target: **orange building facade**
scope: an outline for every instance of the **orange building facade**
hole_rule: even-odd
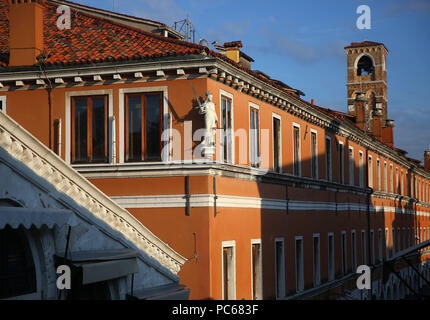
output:
[[[75,16],[70,33],[55,31],[57,1],[40,1],[33,7],[43,9],[43,19],[35,19],[35,25],[44,21],[44,34],[34,32],[45,41],[35,41],[35,55],[15,55],[7,43],[2,43],[2,50],[10,52],[11,64],[5,57],[0,74],[2,110],[76,169],[107,195],[129,211],[163,241],[188,260],[179,273],[182,282],[191,289],[190,299],[265,299],[314,298],[337,299],[348,291],[356,295],[355,272],[359,264],[372,266],[372,290],[364,295],[384,299],[404,296],[410,290],[394,276],[382,283],[382,263],[398,252],[430,239],[430,153],[425,154],[425,167],[392,144],[392,121],[387,118],[386,74],[385,57],[388,52],[383,44],[366,42],[345,47],[348,58],[348,114],[319,107],[302,99],[300,91],[249,69],[252,59],[242,52],[240,42],[226,43],[218,53],[204,47],[157,35],[73,9]],[[197,130],[205,127],[198,109],[208,91],[212,94],[218,119],[214,158],[192,157],[202,142]],[[13,11],[31,4],[0,1],[2,14],[21,22],[27,13],[18,11],[16,19]],[[397,268],[412,290],[416,286],[416,276],[407,265],[398,264]],[[429,278],[428,251],[423,250],[413,263]],[[2,25],[2,36],[8,30],[19,46],[20,33],[13,34],[14,20]],[[77,33],[85,39],[100,37],[98,43],[74,43]],[[130,35],[127,49],[121,48],[122,34]],[[370,74],[362,76],[361,69]]]

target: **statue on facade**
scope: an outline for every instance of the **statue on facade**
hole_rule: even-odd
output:
[[[213,95],[209,92],[207,92],[205,102],[199,106],[199,114],[204,115],[205,125],[206,132],[204,142],[204,147],[209,148],[214,148],[215,144],[215,138],[216,130],[218,122],[218,118],[216,112],[214,103],[212,101]]]

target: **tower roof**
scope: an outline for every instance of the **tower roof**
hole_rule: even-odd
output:
[[[366,41],[358,42],[352,42],[350,45],[345,47],[345,49],[354,48],[364,47],[377,46],[384,46],[388,53],[388,50],[384,44],[382,43],[365,40]]]

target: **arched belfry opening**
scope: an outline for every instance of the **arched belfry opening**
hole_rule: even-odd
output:
[[[357,67],[357,74],[358,76],[369,75],[374,75],[374,66],[373,61],[369,56],[365,55],[363,55],[358,62]]]

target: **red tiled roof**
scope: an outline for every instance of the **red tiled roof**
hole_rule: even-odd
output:
[[[56,21],[59,15],[56,11],[57,6],[45,1],[44,6],[44,48],[48,54],[47,65],[63,65],[85,63],[92,63],[125,60],[132,60],[155,57],[178,55],[197,54],[208,50],[206,47],[174,39],[164,37],[117,23],[72,9],[72,28],[68,30],[58,30]],[[9,47],[8,33],[9,35],[8,16],[9,6],[7,0],[0,0],[0,66],[4,67],[8,65]]]
[[[384,48],[388,50],[383,43],[375,42],[366,40],[362,42],[353,42],[348,46],[345,47],[345,49],[361,47],[377,46],[381,45],[385,47]]]
[[[230,42],[223,43],[225,44],[223,45],[225,48],[229,48],[233,47],[242,48],[243,46],[242,42],[240,41],[234,41]]]

